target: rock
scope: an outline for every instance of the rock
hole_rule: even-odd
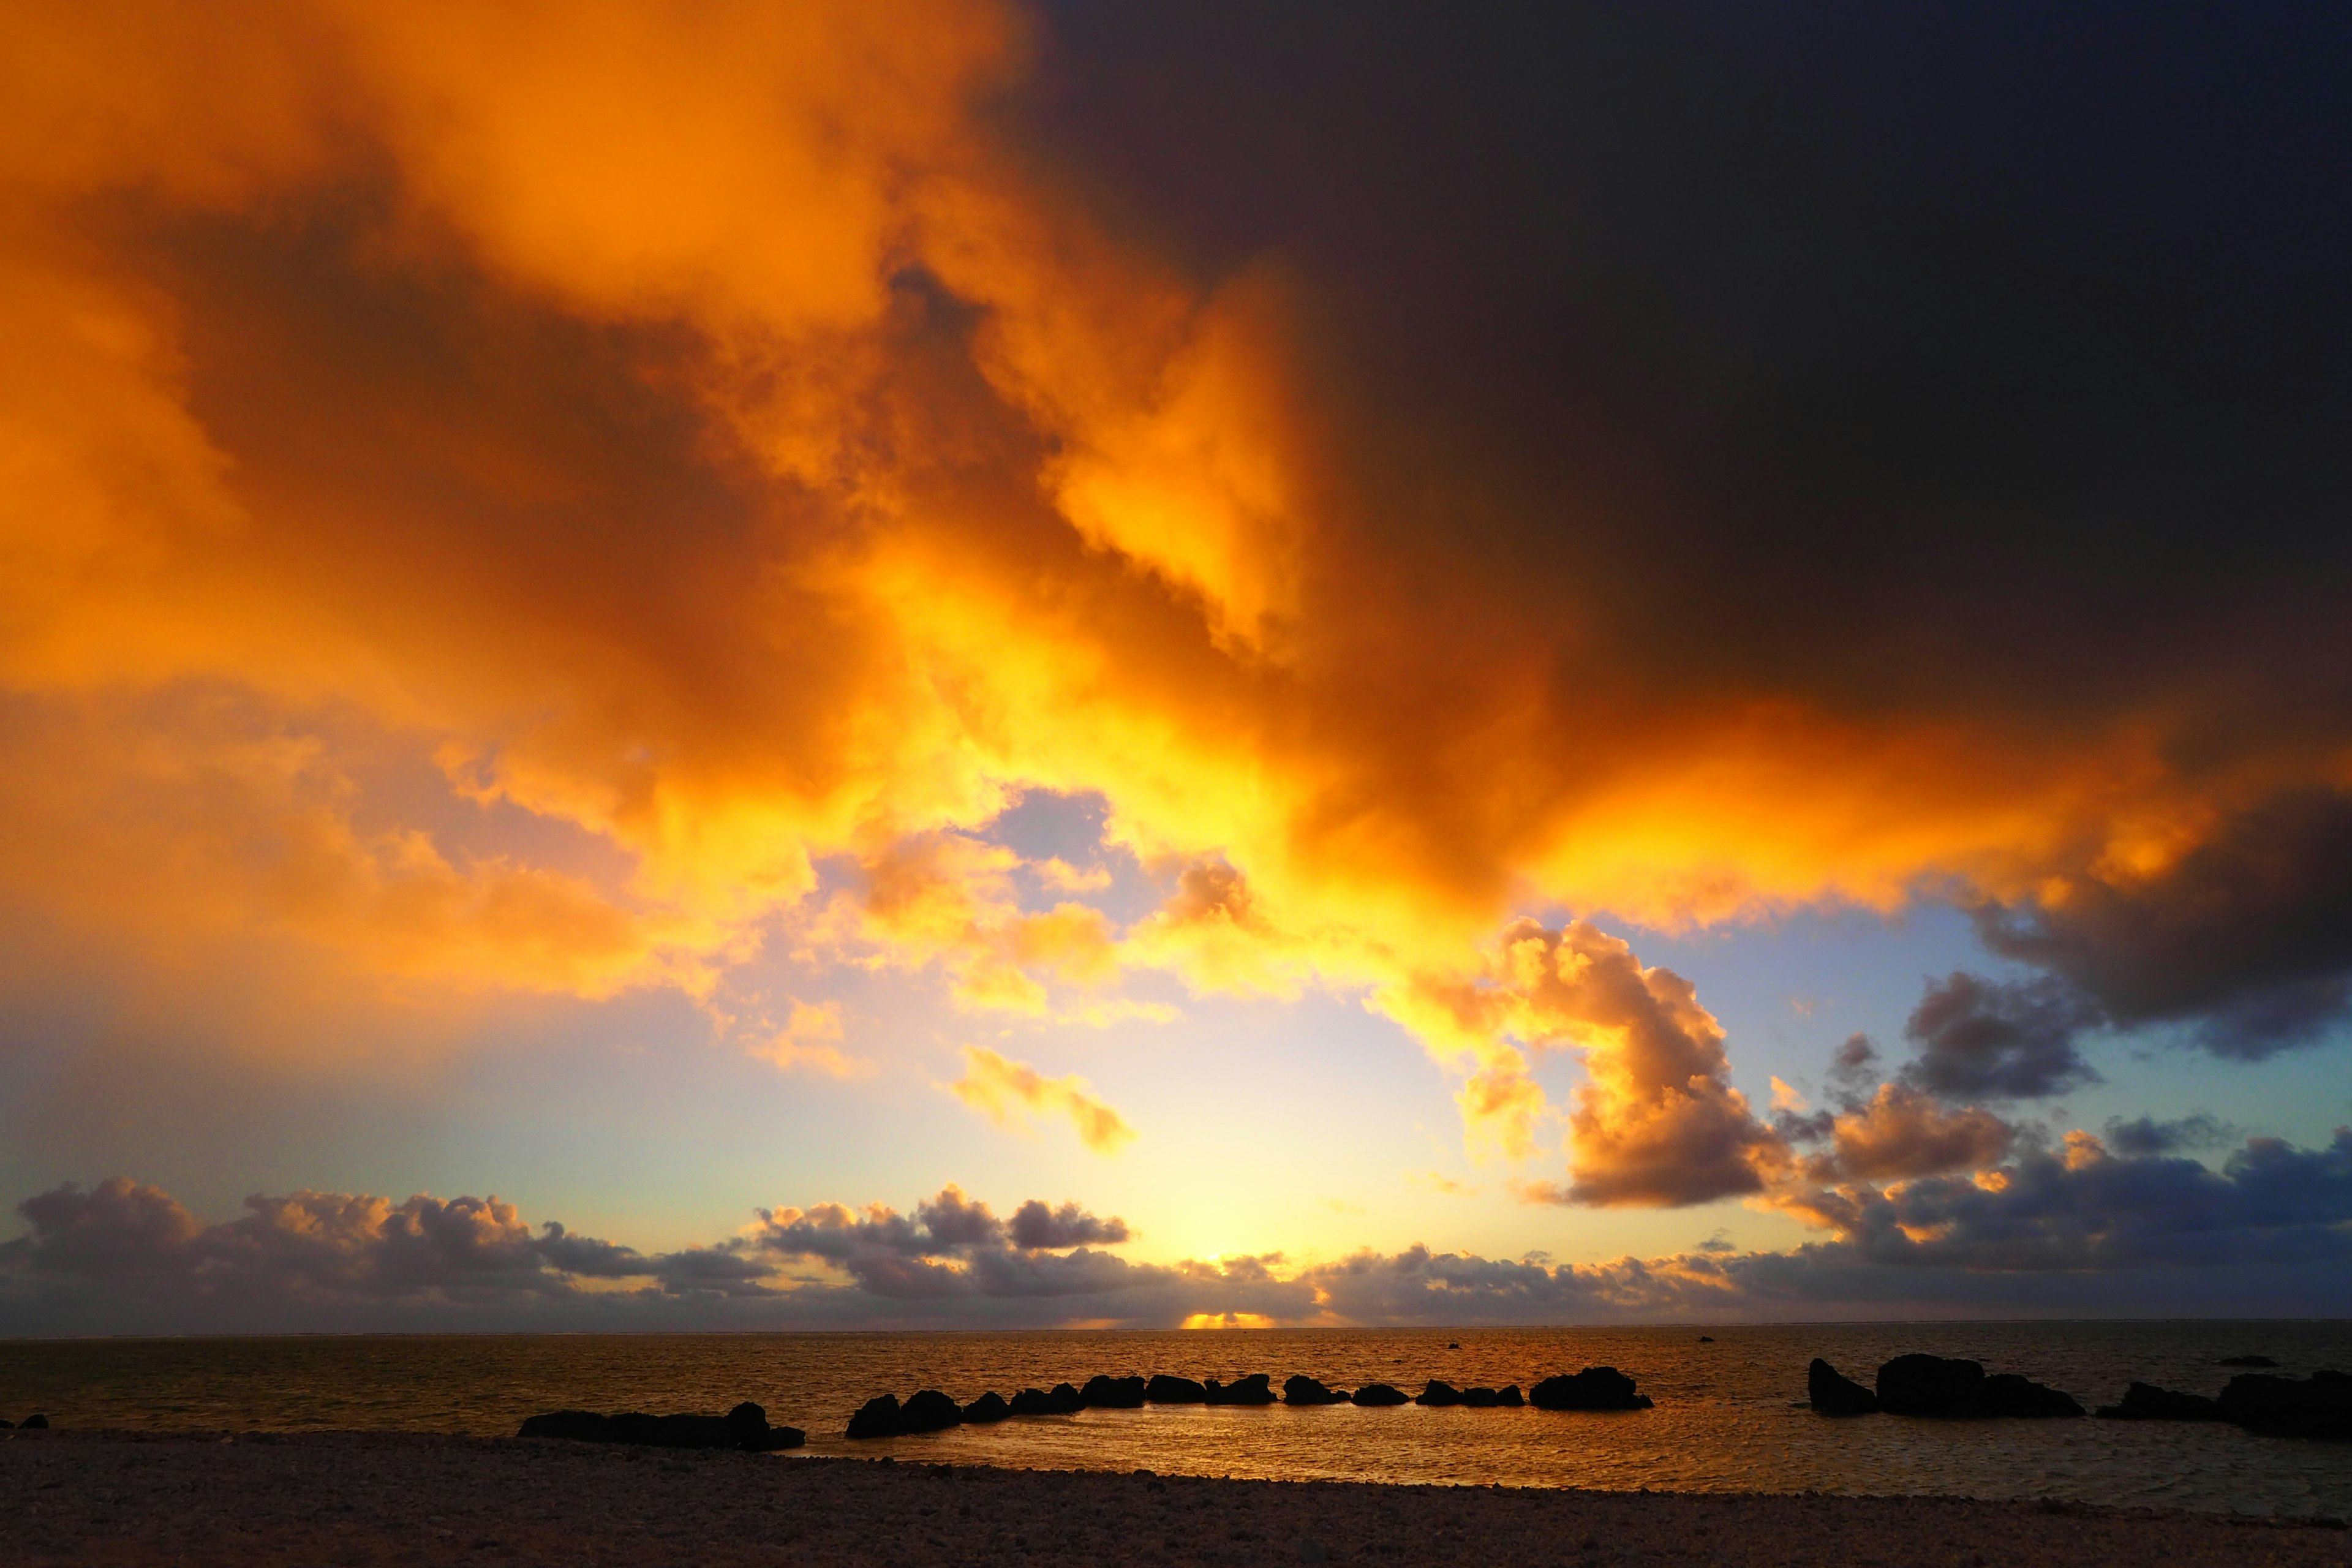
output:
[[[1698,1336],[1698,1342],[1703,1343],[1710,1343],[1715,1342],[1714,1337],[1710,1335],[1704,1335]]]
[[[1880,1408],[1893,1414],[1960,1419],[2003,1416],[2040,1418],[2081,1416],[2084,1411],[2071,1395],[2011,1373],[1988,1377],[1979,1363],[1916,1353],[1895,1358],[1879,1368],[1876,1391]]]
[[[1496,1393],[1496,1403],[1499,1407],[1517,1408],[1525,1405],[1527,1402],[1518,1386],[1515,1384],[1505,1386]]]
[[[1212,1405],[1264,1405],[1276,1403],[1277,1397],[1270,1388],[1270,1374],[1257,1373],[1242,1378],[1228,1385],[1213,1379],[1206,1382],[1203,1386],[1205,1403]]]
[[[801,1447],[806,1436],[800,1428],[770,1426],[761,1405],[745,1401],[723,1417],[689,1415],[656,1415],[629,1411],[610,1415],[574,1410],[547,1413],[525,1419],[518,1436],[680,1448],[723,1448],[765,1451]]]
[[[2255,1431],[2289,1436],[2352,1440],[2352,1374],[2324,1370],[2305,1380],[2262,1373],[2242,1373],[2231,1379],[2217,1402],[2221,1419]]]
[[[1119,1378],[1098,1374],[1087,1381],[1081,1392],[1081,1399],[1086,1406],[1106,1408],[1139,1408],[1145,1400],[1146,1380],[1139,1375]]]
[[[949,1396],[937,1389],[925,1389],[911,1396],[900,1409],[898,1415],[899,1431],[910,1434],[933,1432],[961,1425],[963,1420],[961,1407]]]
[[[1455,1406],[1464,1404],[1464,1395],[1450,1384],[1441,1380],[1431,1380],[1427,1384],[1423,1394],[1415,1398],[1414,1403],[1427,1406]]]
[[[32,1430],[45,1430],[49,1428],[50,1424],[46,1415],[37,1413],[27,1416],[19,1426],[22,1429]]]
[[[1979,1397],[1986,1415],[1996,1417],[2030,1418],[2081,1418],[2085,1413],[2080,1403],[2063,1392],[2013,1373],[1992,1374],[1985,1379]]]
[[[1877,1373],[1875,1391],[1880,1408],[1891,1414],[1944,1417],[1973,1417],[1983,1414],[1979,1398],[1985,1375],[1980,1363],[1915,1353],[1896,1357],[1881,1366]]]
[[[1816,1357],[1808,1367],[1809,1403],[1811,1409],[1826,1415],[1843,1417],[1876,1413],[1880,1406],[1875,1393],[1843,1375],[1823,1359]]]
[[[1460,1402],[1465,1407],[1478,1408],[1494,1408],[1502,1402],[1497,1391],[1485,1387],[1471,1387],[1460,1391]]]
[[[1202,1384],[1191,1379],[1166,1374],[1154,1374],[1146,1385],[1144,1396],[1148,1403],[1168,1405],[1205,1403],[1206,1394]]]
[[[2205,1421],[2221,1420],[2219,1402],[2208,1396],[2172,1391],[2135,1381],[2130,1383],[2122,1400],[2116,1405],[2100,1407],[2094,1414],[2105,1419]]]
[[[1573,1375],[1560,1374],[1538,1382],[1528,1394],[1529,1402],[1538,1408],[1552,1410],[1625,1410],[1652,1408],[1654,1401],[1635,1391],[1634,1381],[1612,1367],[1589,1367]]]
[[[962,1408],[962,1420],[967,1424],[992,1424],[1003,1421],[1013,1414],[1012,1407],[999,1395],[992,1391],[985,1393]]]
[[[1302,1375],[1296,1375],[1285,1380],[1283,1401],[1286,1405],[1303,1406],[1320,1406],[1348,1402],[1349,1396],[1345,1392],[1333,1390],[1318,1380]]]
[[[14,1428],[16,1424],[0,1417],[0,1430],[8,1430]]]
[[[1052,1397],[1045,1391],[1033,1388],[1025,1388],[1018,1392],[1009,1403],[1011,1414],[1016,1416],[1042,1415],[1060,1413],[1055,1408]]]
[[[853,1439],[877,1438],[897,1436],[900,1430],[900,1405],[895,1394],[885,1394],[869,1400],[852,1416],[845,1432],[847,1437]]]
[[[1352,1394],[1350,1403],[1360,1406],[1387,1406],[1401,1405],[1409,1402],[1409,1396],[1394,1387],[1382,1383],[1375,1383],[1359,1388]]]
[[[2258,1354],[2245,1354],[2221,1358],[2217,1364],[2224,1366],[2262,1369],[2276,1368],[2279,1363],[2272,1358]]]

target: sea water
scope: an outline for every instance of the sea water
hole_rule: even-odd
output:
[[[1834,1421],[1803,1408],[1806,1366],[1818,1354],[1865,1384],[1881,1361],[1911,1351],[1967,1357],[2064,1389],[2087,1407],[2116,1400],[2130,1379],[2211,1394],[2231,1376],[2224,1356],[2267,1354],[2289,1375],[2352,1365],[2352,1322],[2034,1322],[1685,1328],[281,1337],[0,1342],[0,1416],[45,1411],[58,1426],[174,1430],[403,1430],[508,1435],[530,1414],[560,1408],[719,1412],[746,1398],[810,1434],[806,1453],[1053,1468],[1080,1468],[1255,1478],[1668,1490],[1967,1495],[2300,1515],[2352,1515],[2352,1445],[2262,1436],[2222,1425],[2056,1420],[1937,1421],[1882,1415]],[[1564,1413],[1528,1409],[1145,1406],[854,1443],[842,1435],[850,1413],[873,1394],[937,1387],[961,1400],[1107,1374],[1165,1373],[1199,1379],[1305,1373],[1343,1389],[1381,1380],[1415,1394],[1432,1377],[1460,1386],[1520,1384],[1589,1365],[1615,1365],[1656,1401],[1648,1412]]]

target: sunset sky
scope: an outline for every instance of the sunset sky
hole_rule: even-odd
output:
[[[0,1331],[1412,1321],[2340,1311],[2352,1290],[2352,58],[2340,12],[2315,6],[1165,4],[26,0],[0,27]]]

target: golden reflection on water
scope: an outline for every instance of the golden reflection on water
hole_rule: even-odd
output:
[[[2087,1406],[2114,1400],[2131,1378],[2210,1394],[2230,1375],[2219,1358],[2249,1351],[2274,1356],[2289,1373],[2352,1365],[2352,1323],[2016,1323],[1735,1328],[1632,1329],[695,1335],[389,1336],[0,1342],[0,1415],[45,1408],[60,1425],[177,1429],[413,1429],[509,1435],[527,1414],[561,1407],[721,1410],[745,1397],[810,1433],[809,1452],[1037,1468],[1138,1468],[1234,1477],[1654,1489],[2045,1496],[2108,1503],[2341,1516],[2352,1512],[2352,1447],[2260,1437],[2221,1426],[2086,1421],[1941,1423],[1885,1416],[1832,1422],[1801,1408],[1806,1362],[1819,1353],[1865,1382],[1880,1361],[1908,1350],[1965,1355],[2065,1388]],[[1198,1378],[1303,1373],[1343,1388],[1382,1380],[1416,1392],[1427,1378],[1496,1385],[1607,1363],[1633,1375],[1657,1408],[1622,1414],[1433,1408],[1152,1407],[1016,1421],[856,1445],[840,1436],[850,1412],[873,1394],[938,1387],[962,1400],[1095,1374],[1164,1372]]]

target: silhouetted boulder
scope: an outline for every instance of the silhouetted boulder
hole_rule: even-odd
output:
[[[1246,1376],[1228,1384],[1209,1379],[1203,1385],[1205,1404],[1223,1405],[1264,1405],[1276,1403],[1277,1398],[1270,1385],[1270,1374],[1259,1373]]]
[[[1877,1373],[1875,1391],[1880,1408],[1891,1414],[1956,1418],[1978,1416],[1986,1414],[1979,1400],[1986,1373],[1979,1362],[1913,1353],[1896,1357],[1884,1364]]]
[[[937,1389],[925,1389],[911,1396],[899,1410],[899,1430],[909,1434],[937,1431],[961,1425],[963,1420],[961,1407],[951,1398]]]
[[[1985,1414],[1994,1417],[2031,1418],[2079,1418],[2086,1415],[2082,1405],[2067,1394],[2014,1373],[1999,1373],[1986,1377],[1979,1396]]]
[[[1044,1415],[1075,1414],[1086,1407],[1086,1400],[1078,1390],[1067,1383],[1057,1384],[1050,1392],[1032,1388],[1020,1391],[1010,1403],[1011,1413],[1015,1415]]]
[[[2272,1358],[2258,1354],[2243,1354],[2221,1358],[2217,1364],[2224,1366],[2260,1369],[2269,1369],[2277,1367],[2279,1363]]]
[[[46,1415],[37,1413],[27,1416],[20,1425],[21,1429],[35,1430],[45,1430],[49,1428],[50,1423]]]
[[[2119,1404],[2099,1407],[2095,1413],[2099,1418],[2133,1420],[2214,1421],[2222,1419],[2217,1400],[2207,1396],[2172,1391],[2135,1381],[2130,1383]]]
[[[1360,1406],[1387,1406],[1401,1405],[1409,1402],[1409,1396],[1397,1388],[1383,1383],[1375,1383],[1359,1388],[1352,1394],[1350,1403]]]
[[[878,1438],[899,1435],[901,1412],[899,1402],[894,1394],[885,1394],[870,1399],[852,1416],[845,1434],[852,1439]]]
[[[1529,1393],[1529,1402],[1538,1408],[1552,1410],[1625,1410],[1652,1408],[1652,1398],[1636,1393],[1634,1381],[1612,1367],[1588,1367],[1575,1374],[1556,1375],[1538,1382]]]
[[[1496,1393],[1496,1405],[1501,1407],[1517,1408],[1524,1406],[1527,1401],[1518,1386],[1515,1384],[1507,1385]]]
[[[2305,1381],[2258,1373],[2232,1376],[2217,1402],[2221,1419],[2250,1429],[2274,1435],[2352,1441],[2352,1374],[2322,1370]]]
[[[16,1424],[0,1417],[0,1430],[6,1430],[13,1429]]]
[[[1498,1406],[1502,1402],[1500,1394],[1496,1390],[1480,1385],[1460,1390],[1460,1402],[1464,1406],[1475,1408],[1491,1408]]]
[[[574,1410],[547,1413],[525,1419],[519,1431],[520,1436],[684,1448],[728,1448],[763,1452],[802,1446],[806,1437],[800,1428],[770,1426],[761,1406],[746,1401],[723,1416],[680,1415],[656,1416],[635,1411],[609,1415]]]
[[[1826,1415],[1842,1417],[1874,1414],[1880,1407],[1874,1392],[1844,1376],[1823,1359],[1816,1357],[1808,1367],[1808,1394],[1811,1409]]]
[[[1144,1396],[1148,1403],[1168,1405],[1205,1403],[1206,1394],[1202,1384],[1192,1379],[1166,1374],[1154,1374],[1146,1385]]]
[[[962,1419],[966,1424],[992,1424],[1004,1420],[1013,1414],[1012,1407],[999,1395],[991,1390],[963,1407]]]
[[[1146,1381],[1141,1375],[1119,1378],[1099,1374],[1088,1380],[1081,1391],[1081,1397],[1086,1406],[1103,1408],[1139,1408],[1145,1401]]]
[[[1423,1394],[1415,1398],[1414,1403],[1426,1406],[1455,1406],[1464,1404],[1464,1397],[1461,1392],[1442,1380],[1432,1380],[1426,1384]]]
[[[1703,1343],[1710,1343],[1715,1342],[1714,1337],[1710,1335],[1704,1335],[1698,1336],[1698,1342]]]
[[[1349,1402],[1346,1391],[1333,1390],[1316,1378],[1297,1374],[1285,1381],[1283,1401],[1286,1405],[1306,1406],[1319,1406]]]

